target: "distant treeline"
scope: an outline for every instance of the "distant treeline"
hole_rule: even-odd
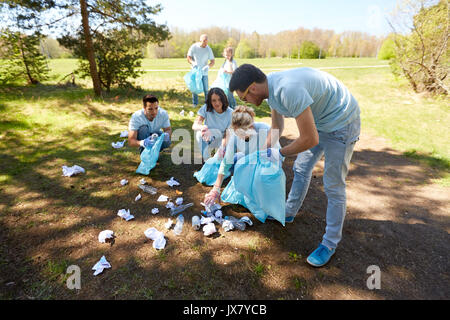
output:
[[[265,58],[269,57],[302,58],[349,57],[376,57],[381,45],[385,38],[372,36],[365,33],[352,31],[337,33],[331,30],[297,28],[299,29],[284,31],[274,34],[247,33],[234,28],[214,27],[199,29],[195,31],[186,32],[179,28],[173,26],[170,30],[171,38],[163,42],[161,46],[150,44],[143,51],[145,58],[184,58],[189,48],[193,43],[198,41],[201,34],[206,33],[209,37],[209,45],[212,49],[216,57],[221,57],[224,48],[231,45],[236,51],[235,58]],[[56,40],[49,38],[41,41],[41,52],[49,58],[66,58],[71,56],[71,52],[60,46]]]
[[[223,47],[230,46],[236,48],[236,58],[256,58],[279,57],[302,58],[347,57],[376,57],[384,38],[369,35],[365,33],[351,31],[340,33],[336,33],[332,30],[312,29],[299,28],[295,30],[284,31],[274,34],[245,33],[237,29],[231,28],[210,27],[190,32],[186,32],[178,28],[170,28],[172,38],[163,42],[164,46],[148,45],[146,56],[154,58],[178,58],[185,57],[189,46],[198,40],[201,34],[206,33],[209,37],[209,45],[216,56],[222,56]]]

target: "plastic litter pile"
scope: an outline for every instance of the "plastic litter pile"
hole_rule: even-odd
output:
[[[217,226],[221,226],[225,232],[236,230],[244,231],[247,225],[252,227],[253,223],[249,217],[243,217],[239,219],[232,216],[227,216],[223,217],[220,204],[215,204],[211,206],[207,206],[201,202],[205,209],[200,214],[192,216],[192,226],[193,230],[203,232],[204,236],[208,237],[214,234],[218,231]],[[166,202],[165,206],[169,211],[170,217],[164,225],[164,228],[168,231],[173,228],[173,234],[176,236],[182,236],[185,219],[183,213],[195,204],[191,202],[184,204],[184,199],[179,196],[184,193],[176,189],[177,198],[173,201],[166,195],[160,194],[156,201],[159,202]],[[160,250],[165,248],[167,240],[163,231],[160,231],[152,226],[144,231],[144,236],[152,241],[153,249]],[[149,195],[157,195],[158,189],[148,184],[144,178],[139,181],[138,188],[143,191],[144,196],[139,193],[134,200],[136,202]],[[103,230],[98,235],[98,239],[99,243],[109,243],[113,245],[116,237],[113,230]],[[100,274],[106,269],[112,268],[104,255],[100,259],[93,267],[95,277]],[[63,175],[69,177],[81,173],[85,173],[85,169],[75,164],[73,167],[62,166]],[[117,214],[122,220],[129,221],[135,219],[129,209],[119,209]],[[181,185],[173,176],[166,183],[170,188]],[[113,148],[122,148],[126,140],[121,141],[123,142],[112,143]],[[160,209],[154,206],[151,210],[152,215],[160,214]],[[130,183],[127,179],[121,179],[120,184],[123,188]],[[121,131],[120,137],[128,137],[128,131]],[[194,116],[193,112],[189,112],[189,116]],[[184,116],[184,109],[180,114]]]

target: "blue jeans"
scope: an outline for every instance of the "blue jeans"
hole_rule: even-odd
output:
[[[159,130],[155,132],[151,132],[148,126],[146,125],[142,125],[144,126],[139,127],[138,131],[137,140],[143,140],[150,136],[154,133],[158,134],[159,137],[164,132],[161,130]],[[171,141],[169,140],[167,141],[163,141],[162,145],[160,150],[162,150],[169,147],[171,145]],[[139,150],[141,154],[144,149],[144,147],[140,147]]]
[[[336,248],[342,237],[342,231],[346,210],[346,185],[345,180],[347,175],[355,144],[359,140],[360,128],[360,117],[342,128],[333,132],[329,133],[319,131],[319,144],[314,147],[299,154],[298,155],[293,167],[294,177],[290,192],[286,204],[286,216],[295,216],[301,207],[307,193],[311,179],[312,172],[315,165],[320,158],[325,154],[325,163],[323,179],[325,192],[328,199],[326,217],[326,230],[321,243],[332,248]]]
[[[209,83],[208,82],[208,75],[204,75],[202,76],[203,90],[205,98],[205,104],[206,102],[208,91],[208,87]],[[193,105],[198,105],[198,95],[193,93],[192,96],[193,100]]]
[[[227,97],[229,104],[229,105],[233,110],[236,106],[236,101],[233,95],[233,92],[229,91],[228,92]]]

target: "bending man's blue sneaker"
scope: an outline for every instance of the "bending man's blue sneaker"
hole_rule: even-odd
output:
[[[319,247],[308,256],[307,261],[309,264],[315,267],[319,267],[323,266],[328,263],[328,262],[332,256],[335,252],[335,249],[330,249],[322,244],[320,244]]]

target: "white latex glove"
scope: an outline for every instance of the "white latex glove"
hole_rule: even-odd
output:
[[[201,132],[202,135],[202,139],[207,142],[210,141],[212,134],[208,128],[208,127],[204,128],[203,128]]]
[[[209,193],[205,195],[205,197],[204,202],[206,206],[208,206],[212,205],[218,201],[220,195],[218,191],[214,188],[209,192]]]

